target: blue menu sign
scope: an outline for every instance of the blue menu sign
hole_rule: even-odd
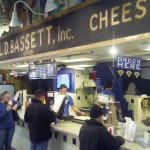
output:
[[[118,56],[117,59],[117,68],[129,70],[133,70],[140,71],[141,69],[141,59],[127,57],[125,56]]]

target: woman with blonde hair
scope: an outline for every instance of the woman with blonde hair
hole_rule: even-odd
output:
[[[5,146],[5,150],[11,150],[11,146],[12,140],[14,133],[15,129],[15,125],[14,120],[12,114],[12,110],[17,110],[17,107],[21,105],[20,104],[18,101],[15,101],[10,99],[10,95],[9,91],[6,91],[1,94],[0,109],[0,150],[3,150]]]

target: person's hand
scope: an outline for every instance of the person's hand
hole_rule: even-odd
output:
[[[125,139],[124,138],[120,136],[116,136],[116,137],[119,141],[121,146],[122,145],[125,143]]]
[[[12,106],[8,104],[6,110],[8,111],[12,109]]]
[[[86,116],[87,116],[87,113],[83,112],[81,112],[81,115]]]
[[[13,110],[17,110],[18,105],[16,103],[12,108]]]

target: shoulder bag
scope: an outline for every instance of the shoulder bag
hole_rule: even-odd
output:
[[[20,118],[18,112],[12,109],[12,114],[14,121],[16,121],[20,120]]]

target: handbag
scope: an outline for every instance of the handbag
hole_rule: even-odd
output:
[[[20,117],[17,111],[13,110],[12,109],[12,114],[14,121],[16,121],[20,120]]]

